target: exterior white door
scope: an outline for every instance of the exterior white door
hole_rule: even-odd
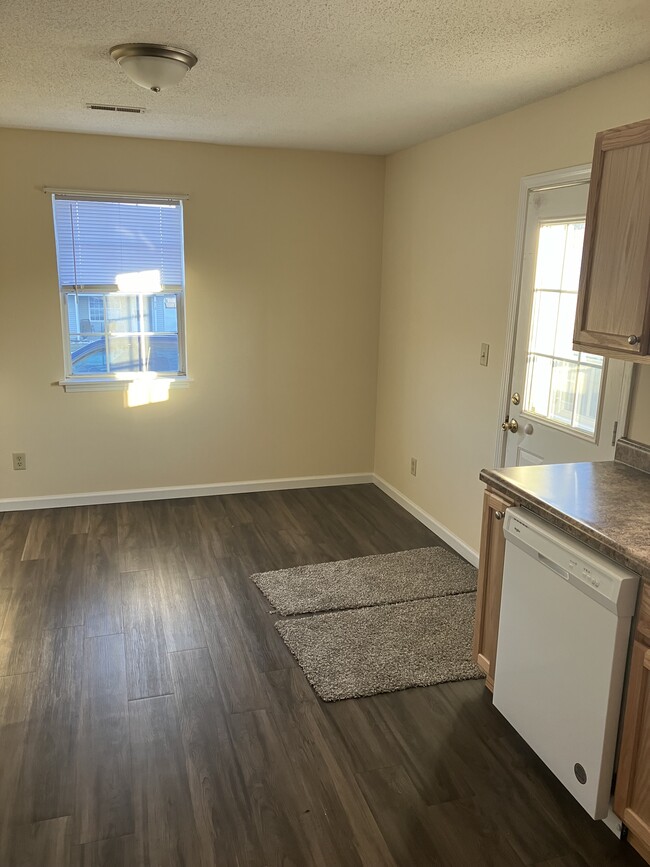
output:
[[[504,466],[522,466],[546,463],[611,460],[622,415],[626,410],[630,376],[626,362],[605,359],[598,355],[573,351],[572,343],[589,182],[583,182],[529,190],[525,221],[518,310],[515,331],[510,394],[503,420],[507,423]]]

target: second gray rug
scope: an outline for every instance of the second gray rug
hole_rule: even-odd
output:
[[[255,574],[252,579],[280,614],[287,615],[357,608],[397,602],[467,593],[476,589],[476,569],[454,553],[439,547],[431,547],[297,567],[281,570]]]
[[[459,595],[336,612],[278,621],[275,626],[300,665],[317,694],[326,702],[453,681],[483,677],[472,659],[472,640],[476,593],[465,593]]]

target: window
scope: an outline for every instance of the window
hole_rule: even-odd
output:
[[[89,318],[91,322],[101,322],[103,324],[105,318],[104,313],[104,307],[103,298],[94,296],[89,296]]]
[[[181,199],[135,198],[71,194],[54,192],[53,197],[54,222],[64,340],[66,384],[103,384],[130,379],[146,374],[176,378],[185,376],[183,213]]]
[[[573,351],[573,328],[575,319],[579,276],[585,223],[580,220],[568,222],[549,222],[540,224],[533,299],[533,307],[528,351],[524,400],[524,412],[541,418],[590,437],[594,435],[598,414],[603,374],[603,356]]]

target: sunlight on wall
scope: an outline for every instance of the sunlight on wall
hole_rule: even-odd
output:
[[[117,378],[130,380],[125,394],[125,406],[130,408],[155,403],[167,401],[171,384],[174,380],[170,378],[160,378],[154,373],[144,373],[139,375],[129,374],[116,374]]]

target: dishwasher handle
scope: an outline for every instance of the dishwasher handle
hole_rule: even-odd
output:
[[[540,563],[561,577],[565,580],[569,581],[570,577],[569,573],[559,565],[539,551],[537,552],[537,558]]]

